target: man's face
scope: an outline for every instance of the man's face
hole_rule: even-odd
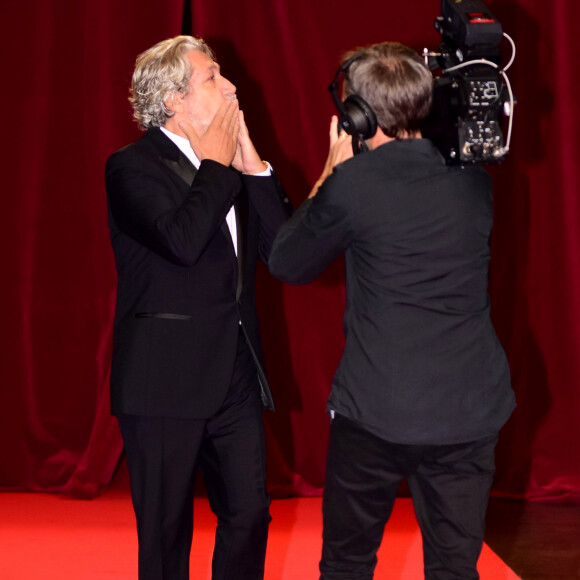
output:
[[[190,122],[199,135],[204,134],[219,108],[223,104],[224,100],[236,98],[236,88],[233,84],[220,74],[220,66],[202,51],[194,50],[189,52],[187,56],[193,71],[190,79],[188,93],[181,99],[182,109],[179,114],[179,120],[185,120]]]

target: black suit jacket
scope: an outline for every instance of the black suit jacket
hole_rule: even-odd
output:
[[[224,399],[232,374],[237,345],[240,321],[255,359],[262,389],[264,407],[273,408],[272,397],[263,371],[260,338],[254,298],[256,264],[258,257],[266,262],[277,230],[287,217],[290,205],[275,177],[250,177],[210,160],[203,161],[197,171],[176,145],[158,129],[151,129],[138,141],[114,153],[107,161],[106,174],[110,234],[118,276],[117,298],[111,378],[112,413],[191,418],[207,418],[217,410]],[[236,207],[238,247],[238,259],[224,218],[234,202]]]
[[[515,405],[506,357],[491,324],[487,291],[490,233],[492,225],[492,182],[486,171],[479,167],[462,169],[447,167],[429,140],[418,139],[391,142],[340,164],[312,200],[306,201],[280,230],[270,256],[270,273],[288,282],[303,283],[311,280],[343,251],[346,259],[345,349],[333,382],[328,406],[388,440],[405,444],[450,444],[478,439],[496,432],[507,419]]]

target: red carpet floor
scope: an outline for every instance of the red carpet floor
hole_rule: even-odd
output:
[[[93,501],[75,500],[49,494],[0,493],[0,580],[134,580],[136,576],[136,536],[129,492],[114,490]],[[271,511],[273,518],[270,531],[266,569],[266,580],[316,580],[321,543],[321,498],[274,500]],[[399,499],[386,529],[385,538],[379,554],[379,562],[375,576],[375,580],[418,580],[423,578],[421,542],[410,499]],[[215,521],[204,498],[198,498],[195,505],[196,524],[191,562],[191,580],[209,580],[211,551]],[[485,545],[479,564],[481,580],[516,580],[517,576]]]

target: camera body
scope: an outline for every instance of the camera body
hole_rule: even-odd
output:
[[[499,45],[503,35],[502,26],[481,0],[442,0],[441,15],[435,19],[435,28],[443,35],[438,53],[423,53],[430,70],[441,69],[442,75],[434,77],[434,90],[432,111],[422,127],[423,136],[432,140],[449,164],[458,165],[495,163],[503,160],[507,154],[502,128],[502,115],[512,113],[513,99],[507,89],[505,76],[499,65],[500,58]]]

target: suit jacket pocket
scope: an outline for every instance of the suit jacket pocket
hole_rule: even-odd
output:
[[[136,318],[153,318],[173,320],[191,320],[191,315],[178,314],[174,313],[153,313],[142,312],[134,314]]]

